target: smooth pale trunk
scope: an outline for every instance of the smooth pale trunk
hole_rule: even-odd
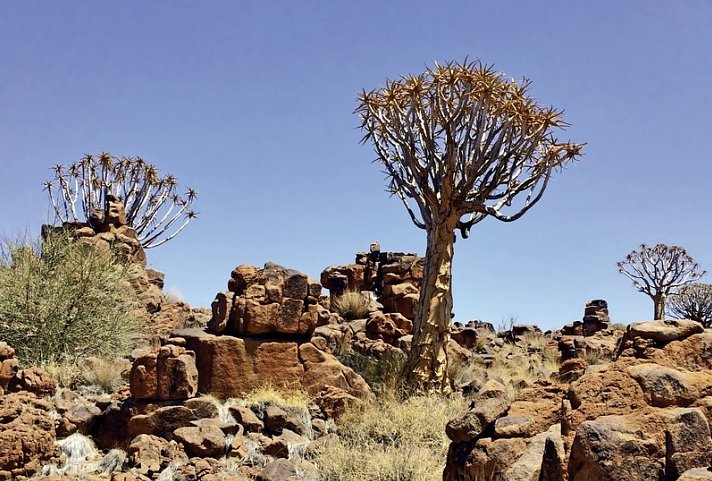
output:
[[[661,294],[660,295],[656,295],[652,297],[654,304],[654,320],[660,320],[664,319],[665,296]]]
[[[438,225],[428,231],[424,277],[420,292],[420,298],[414,322],[414,332],[411,351],[404,372],[406,380],[411,388],[431,390],[435,389],[439,390],[447,388],[447,370],[448,364],[447,347],[451,322],[452,302],[451,282],[452,274],[452,262],[454,251],[454,232],[457,218]]]

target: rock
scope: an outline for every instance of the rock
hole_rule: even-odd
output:
[[[353,337],[353,330],[349,325],[341,324],[339,325],[331,324],[317,327],[314,332],[311,342],[317,346],[321,351],[328,351],[335,355],[341,355],[350,350],[350,343]],[[324,345],[319,345],[320,339],[324,339]]]
[[[564,412],[562,418],[562,434],[566,437],[571,439],[581,423],[587,420],[592,420],[602,416],[613,415],[625,415],[638,410],[644,411],[648,406],[642,388],[625,370],[625,366],[615,363],[603,367],[597,371],[586,374],[570,385],[567,395],[571,408]]]
[[[7,343],[0,341],[0,389],[2,390],[6,389],[9,382],[15,375],[19,369],[19,363],[15,356],[15,349],[8,345]]]
[[[564,481],[566,474],[565,464],[566,456],[565,448],[562,438],[560,437],[547,437],[545,444],[538,481]]]
[[[627,334],[628,338],[634,338],[639,337],[643,339],[649,339],[658,342],[669,342],[686,338],[694,334],[701,333],[705,330],[699,322],[688,320],[657,320],[630,324]]]
[[[39,396],[50,396],[55,393],[57,386],[56,382],[49,375],[49,374],[39,367],[31,367],[18,371],[10,380],[7,387],[9,392],[15,392],[24,391],[33,393]]]
[[[221,399],[238,398],[263,385],[270,384],[276,386],[297,385],[303,380],[304,368],[299,360],[297,342],[259,340],[249,338],[245,339],[228,336],[215,336],[198,331],[184,330],[178,332],[186,341],[187,347],[196,353],[196,365],[199,372],[198,390],[203,393],[212,395]]]
[[[128,434],[132,438],[140,434],[149,434],[170,440],[174,439],[173,432],[179,428],[192,426],[192,422],[195,418],[193,412],[189,409],[183,406],[166,406],[159,408],[148,414],[132,416],[128,424]]]
[[[509,408],[510,404],[507,394],[503,385],[496,381],[490,380],[483,387],[473,398],[468,412],[458,418],[451,420],[446,427],[446,434],[453,442],[465,442],[474,440],[493,423],[499,417]]]
[[[293,464],[288,459],[276,459],[276,460],[269,462],[257,476],[257,481],[290,481],[298,479],[296,470]]]
[[[712,465],[712,442],[709,425],[701,410],[693,409],[678,408],[669,413],[667,421],[668,426],[665,433],[665,446],[666,474],[671,480],[691,469],[705,467]]]
[[[74,405],[62,413],[62,420],[64,423],[59,426],[65,426],[70,428],[62,430],[57,426],[57,434],[61,437],[67,437],[75,432],[79,432],[83,434],[87,435],[102,412],[96,405],[84,402]]]
[[[529,415],[509,415],[500,418],[495,421],[495,433],[497,437],[527,437],[531,436],[531,431],[534,424],[534,418]]]
[[[471,349],[477,346],[478,341],[484,337],[478,330],[471,328],[465,328],[455,329],[453,328],[450,334],[452,339],[464,348]]]
[[[280,434],[285,427],[287,421],[288,415],[284,410],[277,406],[269,405],[265,408],[264,417],[264,425],[266,430],[273,433]]]
[[[627,416],[603,416],[593,420],[583,422],[579,427],[572,445],[568,465],[568,479],[579,480],[641,481],[663,479],[665,464],[665,453],[658,441],[647,434],[656,430],[644,425],[659,422],[653,415],[629,415]]]
[[[516,460],[505,468],[502,477],[508,481],[535,481],[539,479],[539,476],[546,444],[549,440],[556,439],[561,439],[560,432],[560,425],[556,425],[551,427],[548,431],[540,433],[533,437],[527,444],[526,448],[516,459]]]
[[[712,481],[712,468],[708,467],[706,468],[695,468],[684,472],[676,481]]]
[[[413,326],[412,322],[400,313],[394,313],[384,314],[376,311],[367,322],[366,327],[366,334],[369,339],[376,340],[382,340],[394,346],[400,338],[404,336],[412,333]]]
[[[311,343],[304,343],[299,346],[299,358],[304,367],[304,375],[302,381],[302,385],[307,392],[313,395],[317,394],[326,386],[333,386],[344,390],[353,396],[363,399],[373,399],[373,394],[365,380],[351,369],[341,364],[336,357],[328,353],[320,351]]]
[[[40,470],[43,464],[47,463],[58,454],[55,444],[55,429],[52,417],[53,406],[47,401],[37,398],[33,393],[23,392],[17,392],[0,396],[0,478],[5,479],[20,475],[27,476]]]
[[[224,455],[226,450],[226,441],[225,434],[218,426],[210,424],[203,424],[198,426],[191,426],[175,429],[174,434],[177,441],[183,444],[187,452],[193,456],[218,458]]]
[[[599,299],[595,300],[589,301],[586,304],[582,321],[583,333],[584,336],[591,336],[597,332],[608,328],[610,322],[607,302],[604,300]]]
[[[262,269],[251,266],[242,265],[235,268],[228,283],[229,293],[218,293],[212,305],[213,316],[207,325],[211,333],[245,336],[261,336],[278,337],[283,339],[296,337],[308,338],[316,327],[323,309],[311,301],[321,294],[321,285],[300,272],[267,262]]]
[[[351,395],[344,390],[333,386],[325,386],[314,401],[319,407],[326,417],[330,419],[337,419],[349,410],[363,404],[361,400]]]
[[[219,410],[214,400],[204,397],[190,399],[184,402],[183,406],[191,410],[194,416],[198,419],[210,419],[219,417]]]
[[[241,406],[234,406],[229,408],[230,412],[238,423],[243,426],[246,432],[261,432],[264,428],[264,424],[251,409]]]
[[[187,457],[179,445],[174,441],[168,441],[160,437],[152,435],[141,434],[132,440],[127,452],[130,462],[139,474],[150,476],[159,472],[171,463],[176,461],[187,462]]]
[[[129,435],[128,428],[129,421],[135,413],[136,408],[134,403],[130,401],[125,401],[121,403],[114,402],[107,406],[101,414],[94,422],[91,428],[90,433],[98,448],[104,450],[115,448],[119,448],[126,449],[133,437]]]
[[[301,385],[312,395],[316,395],[326,385],[337,386],[358,397],[370,398],[372,393],[363,378],[342,364],[332,354],[320,351],[314,344],[307,342],[301,344],[283,340],[272,340],[211,335],[198,330],[180,330],[172,333],[185,339],[187,347],[196,353],[196,365],[200,374],[198,381],[198,390],[203,393],[212,395],[222,399],[237,398],[267,384],[279,387]]]
[[[712,372],[706,371],[696,373],[686,372],[652,363],[646,363],[626,368],[627,372],[641,385],[647,402],[651,405],[657,407],[680,406],[688,406],[701,397],[712,394]]]
[[[570,383],[580,378],[584,374],[588,364],[584,359],[576,357],[577,358],[568,359],[562,362],[555,378],[561,382]]]
[[[146,354],[136,359],[131,369],[130,378],[131,393],[133,397],[138,399],[171,400],[187,399],[196,395],[198,387],[198,373],[195,361],[195,353],[179,346],[173,345],[162,346],[159,351]]]

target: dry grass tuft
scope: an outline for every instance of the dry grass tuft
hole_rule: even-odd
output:
[[[466,401],[460,396],[447,397],[435,394],[422,394],[403,399],[390,392],[381,396],[377,401],[346,413],[338,420],[339,441],[328,446],[311,460],[318,468],[320,479],[324,481],[354,481],[358,480],[387,481],[435,481],[441,479],[449,441],[445,434],[445,424],[454,416],[466,410]]]
[[[560,364],[560,354],[556,347],[549,345],[549,339],[541,333],[528,333],[518,338],[517,342],[506,342],[495,352],[489,366],[479,361],[479,357],[475,356],[470,363],[453,367],[451,378],[455,386],[462,386],[475,382],[483,383],[491,379],[499,381],[506,387],[510,396],[513,400],[519,390],[525,387],[533,385],[536,381],[553,380],[552,375],[558,372]]]
[[[106,393],[113,393],[119,390],[125,381],[123,375],[125,368],[125,364],[116,360],[109,360],[101,358],[88,358],[79,363],[80,367],[79,382],[85,385],[99,388]]]
[[[613,361],[613,355],[599,348],[592,348],[585,351],[582,357],[587,363],[589,365],[600,365],[609,363]]]
[[[65,360],[59,362],[51,361],[40,366],[53,380],[57,382],[58,387],[63,388],[72,389],[76,384],[81,375],[81,371],[76,363]]]
[[[306,409],[309,405],[311,401],[309,394],[297,387],[292,388],[288,387],[277,387],[273,385],[267,384],[252,391],[245,396],[242,400],[248,405],[273,405],[282,407]]]
[[[339,358],[344,365],[351,368],[363,378],[376,393],[399,390],[401,381],[401,375],[406,362],[406,357],[400,350],[386,350],[379,359],[374,357],[356,352],[352,352]]]
[[[342,295],[337,297],[332,304],[332,308],[340,315],[347,320],[363,319],[367,317],[369,312],[370,300],[367,295],[357,291],[345,291]]]

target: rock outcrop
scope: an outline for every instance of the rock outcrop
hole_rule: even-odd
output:
[[[212,333],[220,335],[251,336],[292,338],[300,336],[306,338],[310,337],[321,317],[328,319],[328,311],[318,304],[322,289],[320,284],[299,271],[288,269],[272,263],[268,263],[261,269],[252,266],[242,265],[235,268],[228,283],[228,291],[219,293],[212,304],[212,317],[208,324],[208,330]]]
[[[330,353],[324,339],[313,344],[310,339],[320,320],[329,320],[329,312],[318,303],[322,285],[300,272],[267,262],[263,268],[241,265],[234,269],[228,282],[228,291],[218,293],[212,305],[212,316],[205,329],[185,329],[172,331],[159,350],[142,355],[135,360],[131,373],[131,392],[134,399],[163,401],[189,399],[199,392],[225,399],[239,397],[265,385],[281,387],[301,387],[314,396],[327,386],[338,388],[355,397],[365,399],[372,397],[370,389],[364,380]]]
[[[347,291],[369,291],[374,292],[385,313],[398,313],[410,320],[414,319],[419,296],[420,285],[423,279],[424,267],[424,258],[413,253],[385,252],[374,250],[369,253],[357,253],[354,264],[327,267],[321,274],[321,284],[328,289],[332,300]]]
[[[0,479],[12,479],[18,476],[26,476],[38,472],[44,464],[49,462],[58,454],[55,445],[56,434],[54,421],[52,417],[53,405],[48,401],[38,398],[34,394],[25,392],[17,392],[0,396]]]
[[[580,375],[569,386],[541,385],[521,390],[508,409],[481,429],[455,430],[450,425],[447,434],[454,441],[450,446],[444,480],[466,481],[500,476],[504,479],[591,481],[596,480],[626,481],[649,480],[706,479],[708,466],[712,466],[712,439],[710,432],[712,397],[712,333],[693,321],[654,321],[632,324],[619,343],[617,354],[611,362],[589,367],[583,362]],[[610,329],[594,332],[593,337],[615,337]],[[479,418],[477,403],[472,408],[463,418]],[[568,335],[562,337],[566,349],[576,336]],[[461,419],[452,422],[463,424]]]

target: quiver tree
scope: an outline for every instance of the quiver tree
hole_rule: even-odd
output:
[[[690,319],[699,322],[707,328],[712,326],[712,284],[696,283],[684,287],[670,294],[666,303],[666,310],[669,316],[680,319]]]
[[[705,273],[688,253],[682,247],[657,244],[653,248],[641,243],[640,248],[629,253],[624,260],[617,263],[619,272],[630,279],[638,291],[643,293],[650,297],[654,304],[654,319],[664,319],[666,298],[674,291],[700,279]]]
[[[143,248],[157,247],[172,239],[185,228],[190,221],[197,216],[191,205],[196,197],[196,192],[190,188],[182,195],[178,193],[178,184],[176,178],[170,175],[160,176],[156,168],[139,157],[114,157],[105,152],[97,156],[88,155],[67,167],[58,164],[53,167],[54,179],[43,184],[48,194],[51,208],[57,220],[64,222],[79,222],[81,218],[89,220],[93,213],[106,211],[109,199],[118,199],[124,206],[127,224],[135,230]]]
[[[422,73],[387,82],[385,87],[360,93],[358,111],[365,134],[363,141],[372,143],[388,178],[388,190],[402,201],[413,222],[427,233],[426,264],[415,321],[413,344],[405,372],[410,384],[417,388],[442,388],[446,386],[447,366],[447,345],[452,311],[451,272],[456,230],[466,239],[472,226],[488,217],[508,222],[518,219],[540,200],[548,184],[553,171],[579,155],[582,145],[558,141],[552,132],[565,126],[558,109],[539,106],[527,93],[529,81],[514,82],[479,62],[437,65]]]

